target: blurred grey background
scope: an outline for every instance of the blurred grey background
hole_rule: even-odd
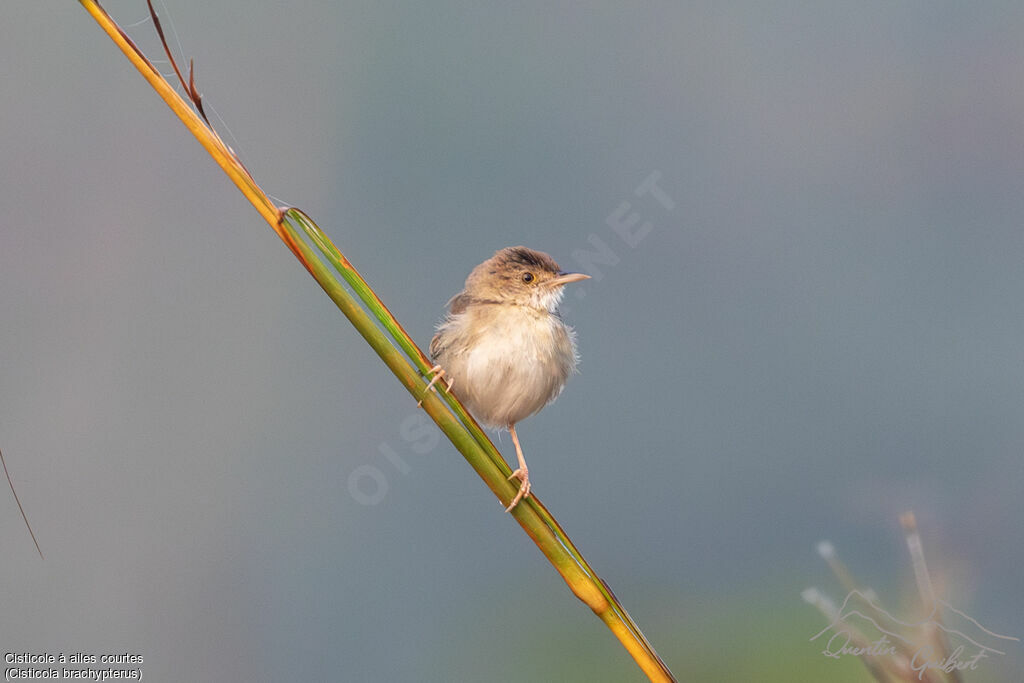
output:
[[[169,3],[170,17],[220,127],[268,193],[313,215],[422,345],[471,267],[502,246],[526,244],[596,276],[567,297],[563,313],[579,332],[582,367],[558,402],[519,427],[536,490],[682,680],[865,681],[856,660],[829,661],[809,639],[825,622],[798,594],[815,585],[841,601],[844,592],[813,549],[824,538],[892,610],[911,616],[918,600],[897,515],[916,510],[936,585],[947,600],[995,632],[1024,638],[1024,179],[1024,6],[1019,3],[516,3]],[[0,169],[0,444],[47,559],[39,561],[7,487],[0,491],[0,646],[5,652],[138,653],[147,680],[641,681],[639,669],[566,586],[449,444],[421,433],[415,403],[77,3],[6,3],[0,28]],[[105,3],[151,57],[160,58],[143,1]],[[968,681],[1015,681],[1024,667],[1024,646],[1016,642],[969,674]],[[635,192],[652,176],[663,194]]]

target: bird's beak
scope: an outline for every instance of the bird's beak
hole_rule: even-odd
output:
[[[591,276],[584,273],[568,272],[560,272],[557,277],[547,282],[551,286],[561,286],[573,282],[589,279]]]

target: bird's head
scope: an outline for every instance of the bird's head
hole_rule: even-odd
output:
[[[521,246],[503,248],[474,269],[466,280],[465,292],[477,300],[526,306],[553,312],[562,298],[564,285],[589,278],[587,274],[562,271],[557,263],[548,254]]]

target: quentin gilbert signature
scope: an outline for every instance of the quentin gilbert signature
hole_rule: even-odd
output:
[[[1002,655],[1006,653],[992,646],[999,640],[1020,642],[1018,638],[1001,635],[983,627],[977,621],[943,601],[938,601],[930,616],[915,623],[902,622],[874,603],[860,591],[854,590],[849,593],[830,624],[809,640],[814,641],[832,631],[821,653],[835,660],[847,655],[862,657],[892,657],[904,660],[907,666],[922,680],[926,671],[934,670],[946,673],[977,669],[978,663],[992,655]],[[935,636],[940,633],[951,644],[956,644],[947,654],[935,646]],[[958,626],[952,627],[944,623],[941,617],[943,610],[949,610]],[[863,632],[869,626],[882,635],[870,642]],[[912,638],[901,634],[897,630],[914,634]],[[851,604],[854,598],[858,598],[856,606]]]

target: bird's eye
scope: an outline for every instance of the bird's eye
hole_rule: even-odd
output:
[[[528,284],[533,282],[535,278],[533,274],[529,272],[525,272],[522,276],[522,281]]]

